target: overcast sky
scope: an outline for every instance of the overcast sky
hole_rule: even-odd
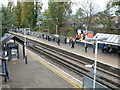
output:
[[[99,12],[100,11],[101,11],[105,9],[106,3],[110,0],[90,0],[97,4]],[[48,8],[48,0],[41,0],[43,4],[43,7],[42,12],[44,12],[44,10]],[[77,8],[78,10],[79,6],[80,5],[75,5],[73,6],[72,7],[73,13],[77,12],[76,11]],[[5,5],[6,5],[9,0],[1,0],[0,3],[1,5],[1,3]],[[84,1],[86,0],[70,0],[73,2],[77,2]],[[18,1],[16,0],[10,0],[13,1]],[[30,0],[30,1],[31,1],[32,0]]]
[[[98,6],[98,10],[101,11],[105,9],[106,3],[110,0],[90,0],[92,1]],[[42,12],[46,9],[48,8],[48,0],[42,0],[43,6]],[[73,5],[72,8],[73,13],[77,12],[76,11],[77,8],[78,10],[79,6],[80,5]],[[86,1],[84,0],[70,0],[73,2],[77,2],[75,3],[82,1]]]

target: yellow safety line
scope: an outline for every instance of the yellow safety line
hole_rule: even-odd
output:
[[[37,57],[35,60],[35,58],[32,54],[31,56],[33,59],[33,60],[37,61],[43,65],[53,72],[55,73],[62,78],[72,85],[75,87],[73,88],[81,88],[79,87],[69,80],[64,76],[58,73],[52,69],[46,64],[38,60],[37,59]]]

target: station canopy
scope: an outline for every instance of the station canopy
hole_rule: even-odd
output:
[[[107,38],[107,40],[100,41],[97,43],[103,43],[107,44],[120,46],[120,35],[112,34],[106,34],[102,33],[98,33],[92,38],[97,38],[95,37],[100,38]]]

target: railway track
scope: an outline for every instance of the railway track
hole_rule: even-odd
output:
[[[79,59],[69,55],[70,54],[66,54],[58,50],[55,50],[57,49],[48,45],[46,45],[42,43],[36,41],[30,40],[32,39],[28,39],[26,40],[32,44],[33,44],[37,45],[35,47],[31,47],[31,49],[32,49],[39,53],[43,55],[47,58],[51,60],[68,69],[75,73],[76,73],[81,76],[82,79],[83,75],[85,75],[91,78],[93,78],[93,76],[88,73],[91,71],[91,70],[85,67],[86,64],[90,64],[88,63],[87,63]],[[97,73],[99,73],[103,75],[98,77],[97,76],[96,80],[106,86],[111,89],[115,89],[120,87],[120,86],[119,82],[120,78],[118,74],[115,74],[105,70],[102,68],[98,67],[97,69]],[[23,37],[17,37],[20,38],[22,40],[24,40]]]

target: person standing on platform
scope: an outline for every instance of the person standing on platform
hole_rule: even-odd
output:
[[[47,38],[49,42],[50,40],[50,36],[48,34]]]
[[[51,41],[51,34],[49,37],[49,41]]]
[[[60,44],[60,38],[58,36],[57,42],[59,46]]]
[[[75,41],[74,42],[73,38],[71,42],[72,46],[71,48],[74,48]]]
[[[65,36],[65,40],[64,41],[66,45],[67,43],[67,38]]]
[[[93,44],[93,53],[95,53],[95,41]]]
[[[44,39],[44,34],[42,34],[42,38]]]
[[[53,42],[55,42],[55,37],[53,37]]]
[[[87,54],[87,50],[88,46],[87,43],[84,44],[85,51]]]
[[[103,46],[102,51],[103,54],[105,52],[107,48],[104,42]]]
[[[70,37],[69,40],[69,45],[71,45],[72,39],[72,37]]]

